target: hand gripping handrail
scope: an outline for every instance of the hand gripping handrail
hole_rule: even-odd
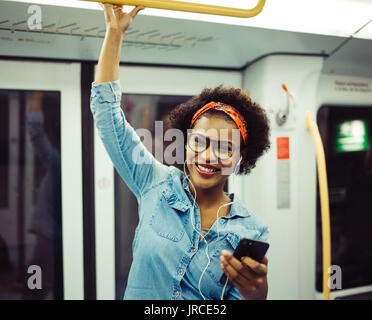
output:
[[[323,260],[323,300],[330,300],[330,289],[328,283],[329,276],[328,272],[331,265],[331,251],[330,228],[330,218],[329,201],[327,177],[324,149],[318,127],[312,115],[308,112],[306,115],[306,128],[310,131],[315,144],[318,173],[321,208],[322,234]]]
[[[228,7],[208,5],[202,4],[178,1],[170,0],[82,0],[87,1],[116,4],[134,6],[142,6],[152,8],[180,11],[218,15],[245,18],[253,17],[259,14],[263,9],[266,0],[259,0],[257,4],[254,8],[250,9],[241,9]]]

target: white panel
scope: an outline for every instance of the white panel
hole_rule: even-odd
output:
[[[83,254],[83,233],[82,200],[82,171],[81,130],[80,65],[75,63],[58,63],[14,61],[0,61],[0,68],[2,75],[7,75],[0,78],[0,88],[4,89],[25,90],[52,90],[61,92],[61,166],[62,196],[62,213],[64,292],[65,299],[84,299]]]
[[[268,253],[269,265],[269,299],[310,299],[314,298],[315,276],[315,195],[316,185],[315,156],[313,144],[310,135],[305,126],[305,111],[315,111],[316,91],[322,65],[322,58],[316,57],[286,56],[270,56],[254,64],[245,71],[243,89],[250,91],[253,99],[268,111],[271,123],[271,150],[258,161],[257,166],[245,180],[243,189],[244,199],[248,208],[263,218],[265,222],[269,225],[271,246]],[[290,182],[290,207],[286,209],[277,209],[277,156],[276,137],[289,137],[290,143],[289,176]],[[283,107],[285,93],[281,87],[284,82],[296,101],[294,114],[290,123],[281,127],[276,124],[275,113]]]
[[[197,95],[205,86],[214,87],[222,83],[226,86],[242,87],[242,76],[240,72],[234,71],[204,70],[200,69],[182,68],[147,67],[124,66],[120,67],[119,74],[121,81],[122,88],[124,93],[139,94],[158,94],[181,95]]]
[[[114,197],[114,176],[113,165],[107,154],[95,129],[95,188],[96,252],[97,294],[97,299],[115,299],[115,226]],[[232,72],[208,70],[175,68],[153,67],[122,66],[119,70],[119,77],[121,81],[122,91],[127,94],[180,95],[197,95],[206,86],[213,88],[221,83],[226,86],[241,87],[242,79],[240,72]]]
[[[243,185],[244,200],[249,208],[264,219],[269,225],[271,234],[270,239],[271,247],[269,251],[269,299],[319,299],[323,296],[315,291],[316,216],[316,190],[317,176],[314,145],[305,123],[306,112],[310,111],[315,119],[319,108],[323,104],[356,105],[372,105],[372,79],[339,75],[321,75],[323,60],[316,57],[271,56],[256,63],[247,69],[244,78],[244,89],[250,91],[253,99],[259,103],[268,111],[271,122],[271,136],[272,148],[258,163],[256,167]],[[276,204],[276,137],[288,136],[290,140],[291,183],[290,208],[285,210],[277,209]],[[275,112],[283,106],[283,96],[282,83],[286,84],[296,103],[293,123],[287,124],[281,127],[276,124]],[[331,298],[360,293],[370,290],[371,286],[333,292]]]
[[[98,300],[115,300],[115,223],[114,200],[114,173],[113,166],[110,159],[98,134],[97,128],[94,126],[94,159],[95,166],[94,170],[95,214],[95,239],[96,261],[96,279],[97,283],[96,296]]]

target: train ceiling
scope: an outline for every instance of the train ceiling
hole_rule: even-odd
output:
[[[372,76],[372,40],[356,38],[356,34],[346,37],[297,32],[234,24],[227,24],[215,22],[167,17],[139,13],[125,34],[121,61],[129,63],[154,64],[183,66],[240,69],[256,59],[268,54],[285,52],[299,54],[319,54],[330,55],[325,64],[325,72]],[[73,60],[84,60],[97,61],[105,32],[104,16],[102,10],[95,10],[42,4],[38,4],[42,10],[42,29],[29,29],[28,24],[30,2],[8,1],[0,1],[0,56],[32,57]],[[87,2],[87,8],[92,4]],[[316,17],[313,24],[317,23]],[[368,24],[364,23],[367,30]]]

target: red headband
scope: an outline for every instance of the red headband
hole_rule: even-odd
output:
[[[239,112],[238,110],[231,106],[220,102],[216,102],[212,101],[200,108],[194,115],[191,121],[190,128],[191,128],[194,123],[200,115],[207,111],[207,110],[212,109],[220,110],[224,112],[232,118],[232,119],[238,127],[243,138],[244,143],[246,144],[247,140],[247,129],[246,122],[244,118]]]

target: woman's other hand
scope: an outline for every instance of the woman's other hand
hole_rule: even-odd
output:
[[[254,260],[248,257],[243,257],[240,261],[227,251],[222,249],[220,260],[222,261],[221,268],[227,277],[239,291],[243,300],[260,299],[266,299],[268,290],[267,277],[267,270],[268,260],[266,257],[260,262]]]

